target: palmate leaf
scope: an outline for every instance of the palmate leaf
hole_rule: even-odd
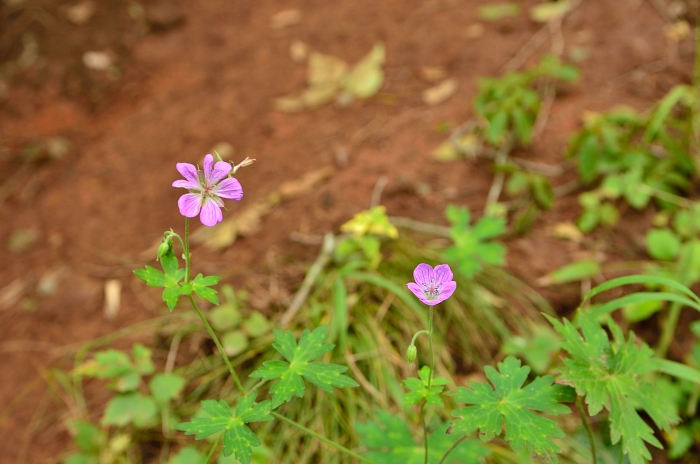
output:
[[[171,311],[175,308],[182,290],[179,283],[185,276],[185,269],[178,269],[178,261],[172,251],[159,259],[163,268],[162,272],[150,266],[145,266],[145,269],[140,269],[134,270],[134,274],[150,286],[159,287],[163,287],[162,299]]]
[[[485,367],[486,375],[493,385],[473,381],[469,384],[471,390],[460,386],[454,396],[456,401],[473,405],[453,411],[452,415],[460,417],[453,425],[453,431],[470,434],[478,430],[482,440],[488,441],[501,434],[505,423],[506,434],[505,438],[516,452],[526,451],[532,455],[537,455],[547,463],[554,463],[558,461],[556,453],[561,451],[559,446],[551,440],[565,435],[555,422],[536,414],[534,411],[555,415],[570,413],[570,409],[560,402],[573,400],[573,390],[567,386],[553,385],[554,376],[539,377],[522,389],[530,371],[529,367],[521,365],[521,361],[509,355],[504,361],[498,364],[498,371],[490,366]]]
[[[223,443],[223,452],[224,456],[234,455],[243,464],[249,464],[252,457],[252,447],[260,446],[261,442],[246,424],[252,422],[270,421],[274,418],[270,414],[270,401],[266,400],[255,404],[256,392],[240,399],[234,412],[224,400],[205,400],[201,402],[202,408],[210,417],[195,417],[189,422],[179,424],[175,427],[189,435],[195,434],[195,439],[202,439],[217,433],[224,432]]]
[[[221,277],[215,276],[208,276],[204,277],[200,272],[190,283],[183,283],[179,293],[183,295],[188,295],[193,292],[199,297],[207,300],[213,304],[219,305],[217,291],[209,287],[217,284],[221,279]]]
[[[252,373],[250,377],[268,380],[278,379],[269,390],[272,394],[272,408],[274,409],[291,400],[293,396],[303,397],[305,390],[304,378],[305,379],[327,392],[331,392],[333,387],[354,387],[359,386],[354,380],[343,374],[348,368],[341,365],[311,361],[334,349],[335,344],[323,344],[328,336],[328,325],[323,325],[311,332],[307,329],[303,332],[298,345],[293,333],[275,330],[273,347],[286,358],[288,362],[275,360],[264,362],[262,367]]]
[[[448,205],[446,212],[447,219],[452,223],[450,234],[454,244],[444,252],[447,259],[456,263],[458,268],[463,275],[470,277],[481,270],[484,263],[494,265],[504,265],[506,249],[501,243],[490,241],[503,233],[505,229],[505,219],[486,216],[482,218],[471,227],[469,225],[471,217],[468,208],[459,208],[453,205]]]
[[[445,385],[449,383],[447,379],[440,377],[434,378],[429,383],[430,373],[430,368],[426,365],[418,372],[419,378],[410,378],[403,381],[402,384],[411,391],[404,396],[403,404],[403,408],[412,405],[418,404],[421,400],[425,399],[428,404],[444,407],[440,394],[443,390]]]
[[[375,464],[424,464],[424,447],[422,443],[416,443],[404,419],[384,411],[378,411],[378,423],[370,422],[363,424],[357,424],[356,428],[361,437],[361,442],[371,450],[363,455]],[[481,462],[481,458],[488,456],[489,449],[477,440],[466,440],[459,443],[450,454],[443,464],[452,464]],[[429,448],[428,463],[433,464],[438,463],[444,454],[462,437],[458,434],[447,434],[448,423],[440,426],[429,435],[428,442]]]
[[[641,380],[643,374],[654,370],[657,365],[652,358],[654,352],[646,344],[636,345],[632,331],[625,342],[618,326],[610,322],[611,331],[619,337],[620,343],[612,345],[605,331],[591,314],[582,311],[578,316],[581,334],[570,321],[560,322],[548,316],[553,326],[564,338],[562,347],[569,355],[561,369],[561,378],[574,386],[579,395],[584,395],[591,416],[606,408],[609,412],[612,444],[622,441],[623,452],[628,455],[631,464],[643,464],[652,457],[644,442],[662,448],[652,429],[640,416],[636,409],[643,409],[661,430],[670,430],[671,425],[679,420],[673,406],[648,383]]]

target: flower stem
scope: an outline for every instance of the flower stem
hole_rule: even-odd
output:
[[[247,394],[227,356],[218,338],[212,328],[199,308],[191,294],[187,297],[202,321],[219,351],[221,356],[224,361],[236,384],[239,391],[243,396],[247,396]]]
[[[428,331],[429,347],[431,363],[428,381],[428,389],[432,388],[431,387],[435,362],[434,358],[433,341],[432,337],[433,331],[433,306],[429,306],[429,327]],[[429,451],[429,447],[427,435],[427,426],[424,413],[425,401],[421,406],[421,414],[424,436],[424,464],[428,464]]]
[[[207,458],[204,464],[209,464],[210,461],[214,453],[218,446],[220,441],[223,434],[220,434],[217,438],[209,452],[207,456]]]
[[[656,355],[661,358],[665,358],[674,336],[682,309],[682,304],[675,302],[673,302],[670,307],[669,312],[664,324],[658,345],[656,349]]]
[[[582,397],[577,395],[576,406],[578,411],[589,439],[591,450],[591,463],[596,464],[597,462],[597,457],[596,450],[593,433],[591,426],[589,422],[585,411],[582,405]]]
[[[190,256],[189,247],[190,249],[189,242],[189,218],[185,217],[185,237],[184,252],[186,268],[185,280],[186,284],[190,282]]]
[[[278,419],[283,421],[314,437],[319,440],[362,462],[373,464],[371,461],[354,452],[331,440],[322,436],[298,423],[290,419],[275,412],[271,412],[271,415]]]
[[[227,356],[218,338],[204,315],[199,308],[191,294],[187,296],[191,304],[202,321],[218,349],[220,354],[233,378],[239,391],[244,396],[248,396]],[[190,280],[191,257],[189,251],[190,247],[189,240],[189,218],[186,218],[185,223],[185,233],[184,250],[186,269],[185,282],[189,284]]]
[[[467,435],[463,435],[461,438],[454,442],[452,446],[447,450],[438,462],[438,464],[443,464],[446,460],[450,453],[460,445],[458,444],[460,444],[467,439]]]

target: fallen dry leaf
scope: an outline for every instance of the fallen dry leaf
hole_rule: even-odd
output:
[[[455,78],[451,78],[443,81],[435,86],[425,90],[422,94],[422,98],[425,104],[432,106],[442,103],[451,97],[457,89],[457,82]]]
[[[285,28],[289,26],[297,24],[301,22],[302,15],[300,10],[296,9],[290,9],[286,10],[283,10],[279,12],[272,16],[270,23],[270,28],[277,30]]]
[[[557,238],[568,240],[579,243],[583,240],[584,236],[583,234],[574,223],[569,221],[555,224],[553,228],[553,235]]]

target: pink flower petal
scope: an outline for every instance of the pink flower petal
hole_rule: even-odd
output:
[[[451,281],[441,285],[438,296],[433,300],[430,301],[429,305],[435,305],[444,301],[452,296],[456,289],[456,281]]]
[[[178,201],[178,205],[180,212],[183,216],[191,218],[197,216],[200,212],[201,207],[202,199],[201,195],[196,194],[192,193],[188,193],[180,197]]]
[[[203,167],[203,173],[205,181],[211,177],[212,168],[213,164],[213,157],[211,154],[207,154],[204,158]]]
[[[176,168],[184,178],[192,184],[199,185],[197,169],[194,165],[187,163],[177,163]]]
[[[225,178],[229,174],[233,167],[229,163],[222,161],[218,161],[220,162],[216,162],[210,176],[207,180],[210,186],[216,185],[220,180]]]
[[[200,219],[203,225],[209,226],[213,226],[222,221],[223,219],[223,215],[221,209],[212,198],[207,198],[201,210]]]
[[[407,284],[407,286],[416,297],[422,302],[426,304],[431,305],[432,301],[427,299],[425,295],[425,294],[420,286],[413,282],[411,282]]]
[[[437,285],[452,281],[453,279],[453,274],[448,264],[440,264],[442,265],[437,265],[434,269],[435,282]]]
[[[433,275],[433,269],[429,264],[421,263],[415,268],[414,273],[414,279],[417,284],[422,284],[427,283],[429,284]]]
[[[237,179],[233,178],[227,178],[220,182],[212,191],[213,194],[223,198],[239,201],[242,199],[243,195],[242,187]]]
[[[175,180],[172,185],[173,187],[184,188],[192,190],[199,190],[201,189],[201,185],[197,182],[197,183],[192,182],[188,180]]]

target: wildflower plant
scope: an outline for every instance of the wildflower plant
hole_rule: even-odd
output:
[[[218,292],[213,288],[221,279],[217,276],[191,275],[192,261],[189,239],[189,220],[199,215],[204,226],[214,226],[223,219],[223,199],[241,200],[243,196],[241,185],[232,175],[241,167],[253,163],[248,159],[236,166],[219,159],[215,164],[213,155],[207,154],[201,170],[188,163],[178,163],[176,167],[185,180],[176,180],[172,187],[189,189],[189,193],[182,195],[178,202],[179,211],[185,218],[185,231],[184,238],[172,230],[165,232],[157,256],[163,271],[150,266],[134,271],[137,276],[151,286],[164,288],[162,298],[172,312],[182,296],[187,299],[201,320],[215,344],[239,392],[238,402],[233,407],[223,400],[205,400],[200,404],[205,415],[177,425],[177,429],[193,435],[199,440],[215,434],[220,434],[209,454],[209,460],[222,439],[223,456],[233,455],[243,464],[250,464],[252,457],[252,448],[262,444],[248,424],[279,419],[364,462],[370,461],[339,444],[325,438],[277,412],[278,407],[296,397],[303,398],[305,391],[304,379],[329,392],[335,387],[355,387],[359,384],[344,374],[348,367],[322,362],[310,362],[333,349],[334,345],[325,343],[329,331],[325,325],[311,331],[305,330],[298,343],[292,332],[276,331],[274,347],[288,362],[274,360],[268,361],[250,376],[262,379],[253,391],[247,391],[243,386],[218,337],[196,302],[195,295],[218,306]],[[267,381],[275,381],[269,389],[270,399],[257,401],[258,391]],[[181,268],[173,249],[174,242],[180,243],[186,267]],[[124,368],[124,375],[132,375]]]

